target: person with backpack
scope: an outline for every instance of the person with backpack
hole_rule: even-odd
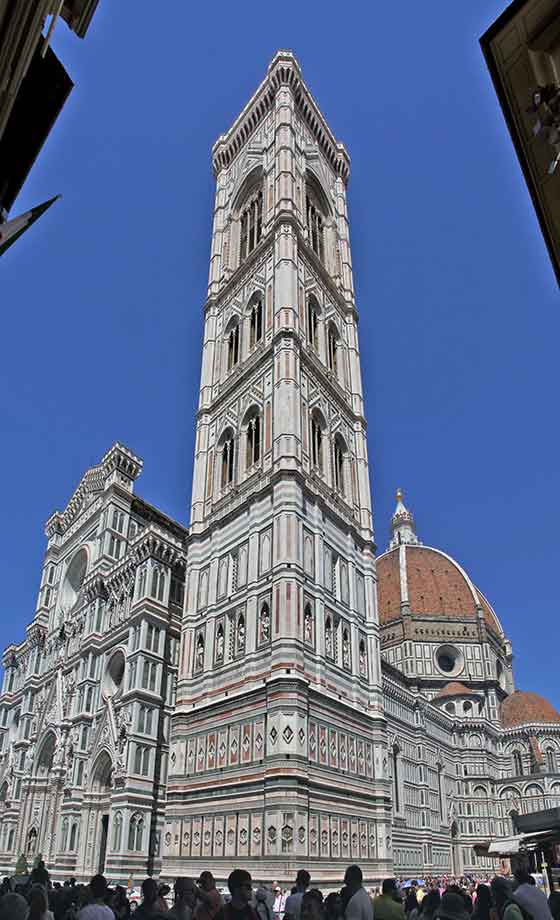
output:
[[[543,891],[536,887],[534,878],[527,872],[523,870],[516,870],[514,874],[517,885],[514,890],[512,895],[513,899],[521,908],[524,912],[532,917],[532,920],[552,920],[552,916],[546,896]]]
[[[512,889],[509,883],[505,878],[496,876],[491,883],[491,889],[492,899],[498,915],[498,920],[524,920],[522,911],[518,904],[512,899]]]

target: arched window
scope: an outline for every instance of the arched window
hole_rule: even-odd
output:
[[[332,658],[334,653],[333,640],[332,622],[330,617],[327,617],[325,624],[325,652],[328,657]]]
[[[455,715],[455,703],[451,702],[448,702],[445,706],[445,710],[451,715]]]
[[[113,825],[113,850],[118,852],[121,848],[122,840],[122,830],[123,820],[121,812],[116,812]]]
[[[61,833],[60,848],[61,852],[66,852],[67,848],[68,836],[68,818],[64,817],[62,821]]]
[[[217,663],[223,661],[224,657],[224,648],[225,644],[224,629],[222,624],[220,623],[217,630],[216,634],[215,649],[215,659]]]
[[[322,443],[323,439],[323,428],[320,417],[318,412],[313,412],[311,418],[311,459],[312,465],[322,472],[323,468]]]
[[[324,217],[319,206],[318,199],[312,188],[308,185],[306,192],[306,215],[308,238],[308,242],[313,250],[323,263],[324,261],[324,240],[323,236],[324,222]]]
[[[472,714],[472,703],[466,700],[463,704],[463,712],[465,715],[470,717]]]
[[[395,744],[392,749],[393,796],[394,812],[400,812],[400,792],[399,763],[399,749]]]
[[[195,666],[195,670],[200,671],[204,668],[204,657],[205,647],[203,635],[199,634],[196,645]]]
[[[550,748],[545,751],[547,771],[554,773],[556,772],[556,758],[554,749]]]
[[[221,488],[224,489],[234,481],[235,451],[235,443],[232,430],[228,429],[222,437],[222,442],[221,453],[222,457],[221,466]]]
[[[309,603],[305,606],[304,615],[304,642],[309,645],[313,645],[314,640],[313,633],[313,616],[311,606]]]
[[[247,257],[255,248],[261,239],[262,232],[263,195],[260,189],[246,203],[242,211],[240,221],[240,262],[244,261]]]
[[[522,756],[520,750],[514,750],[512,753],[512,760],[513,776],[522,776],[524,773]]]
[[[247,423],[246,438],[246,468],[249,469],[259,462],[261,453],[261,422],[259,413],[255,413],[250,416]]]
[[[330,323],[328,330],[327,350],[328,366],[329,370],[336,375],[337,373],[337,366],[338,362],[337,358],[338,340],[338,334],[336,328]]]
[[[227,366],[229,372],[236,366],[239,361],[240,353],[240,326],[237,320],[231,327],[228,334],[228,361]]]
[[[344,475],[344,471],[346,447],[341,437],[337,435],[335,438],[334,447],[334,483],[335,489],[344,495],[345,490]]]
[[[263,304],[262,295],[258,294],[253,297],[250,312],[250,348],[252,348],[262,339],[263,321]]]
[[[78,825],[74,822],[72,825],[70,835],[69,850],[72,851],[76,850]]]
[[[132,851],[136,850],[136,835],[137,825],[139,820],[138,816],[134,815],[130,818],[129,826],[128,841],[128,849]]]
[[[236,652],[241,655],[245,649],[245,622],[243,614],[240,614],[237,621],[236,634]]]
[[[261,608],[259,618],[259,643],[262,644],[269,642],[270,638],[270,627],[271,623],[269,607],[267,603],[264,603]]]
[[[147,572],[144,566],[140,571],[138,582],[138,597],[142,597],[145,593]]]
[[[319,307],[316,298],[312,295],[310,295],[307,301],[307,336],[308,342],[313,348],[318,349],[318,334],[319,312]]]
[[[141,817],[137,822],[136,827],[136,838],[134,850],[138,851],[142,851],[143,846],[144,826],[144,821]]]

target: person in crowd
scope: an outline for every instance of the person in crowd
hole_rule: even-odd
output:
[[[92,877],[89,886],[89,892],[91,899],[91,903],[87,904],[80,909],[78,915],[78,920],[114,920],[114,913],[105,903],[108,888],[106,879],[103,875],[99,874]],[[78,903],[85,897],[84,893],[80,892]]]
[[[433,920],[440,906],[441,898],[438,888],[436,888],[427,892],[422,901],[422,920]]]
[[[111,899],[110,905],[117,920],[129,920],[131,913],[130,903],[126,894],[126,890],[123,886],[117,885]]]
[[[517,870],[514,874],[516,883],[512,896],[513,900],[527,913],[535,920],[552,920],[552,917],[546,896],[542,890],[536,887],[534,879],[527,871],[521,870]]]
[[[50,876],[46,868],[43,860],[41,859],[31,873],[30,878],[31,885],[43,885],[47,890],[49,887]]]
[[[167,920],[192,920],[197,901],[197,895],[195,881],[191,878],[186,877],[176,879],[174,887],[174,905],[167,915]]]
[[[54,920],[53,914],[48,908],[48,901],[44,886],[35,885],[31,889],[28,899],[29,907],[29,913],[28,920]]]
[[[549,907],[553,920],[560,920],[560,892],[554,889],[549,896],[548,901]]]
[[[490,920],[490,912],[492,905],[492,901],[490,889],[486,884],[478,884],[476,891],[476,899],[472,917],[473,917],[473,920]]]
[[[523,920],[523,915],[519,906],[512,898],[512,889],[510,884],[505,878],[496,876],[491,883],[491,892],[493,904],[497,912],[498,920]]]
[[[383,881],[380,895],[373,900],[373,913],[376,920],[404,920],[404,911],[401,894],[396,878],[388,878]]]
[[[194,914],[195,920],[214,920],[222,905],[222,898],[216,888],[214,877],[211,872],[206,870],[202,872],[199,878],[196,892],[198,901]]]
[[[301,920],[325,920],[325,911],[322,892],[317,889],[310,889],[304,893],[301,904]]]
[[[309,872],[306,870],[299,870],[296,877],[295,888],[296,890],[288,896],[285,903],[284,914],[285,920],[300,920],[301,910],[301,906],[304,894],[309,887],[311,879]]]
[[[260,886],[255,893],[254,908],[260,920],[272,920],[272,909],[268,902],[269,898],[269,894],[266,888]]]
[[[371,899],[362,885],[363,877],[360,867],[356,865],[351,865],[346,870],[344,879],[346,890],[345,916],[346,920],[373,920],[373,905]]]
[[[252,898],[252,879],[250,873],[244,870],[236,869],[229,875],[227,884],[231,897],[230,902],[220,908],[216,916],[217,920],[258,920],[257,915],[250,902]]]
[[[156,902],[159,911],[163,913],[167,913],[169,909],[167,901],[167,897],[170,893],[171,889],[169,885],[165,884],[158,884],[158,896]]]
[[[284,915],[286,899],[286,896],[277,882],[274,882],[272,888],[274,897],[272,909],[273,915],[273,920],[284,920]]]
[[[12,888],[11,887],[11,883],[9,877],[4,877],[2,882],[0,886],[0,897],[6,894],[11,892]]]
[[[410,885],[406,898],[404,906],[404,910],[407,917],[409,918],[413,911],[417,910],[418,904],[417,894],[417,890],[415,885]]]
[[[324,904],[325,920],[343,920],[344,916],[344,912],[342,903],[342,899],[339,892],[331,892],[325,899]]]
[[[142,897],[142,904],[136,909],[135,916],[138,920],[146,918],[150,918],[150,920],[164,920],[167,916],[167,912],[161,910],[159,904],[159,887],[157,881],[150,877],[144,880],[141,887]]]
[[[440,920],[469,920],[470,915],[467,909],[465,899],[462,894],[455,891],[449,891],[449,887],[441,898],[440,904],[434,916]]]
[[[29,905],[23,896],[17,893],[9,892],[0,898],[0,920],[28,920],[29,912]]]

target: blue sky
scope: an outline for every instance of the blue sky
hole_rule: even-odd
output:
[[[515,647],[517,685],[541,692],[559,707],[557,570],[558,566],[558,289],[477,40],[504,7],[504,0],[420,4],[322,3],[165,4],[165,17],[145,0],[103,0],[83,43],[59,25],[53,44],[77,84],[12,214],[60,192],[64,197],[1,259],[0,470],[3,517],[0,539],[4,643],[20,639],[33,613],[45,542],[42,525],[55,508],[63,508],[81,476],[117,439],[128,445],[146,461],[137,493],[187,523],[213,195],[210,148],[255,90],[277,48],[291,48],[300,60],[305,78],[337,137],[345,143],[352,159],[349,202],[365,388],[377,543],[385,549],[396,486],[403,486],[423,541],[455,556],[490,599]]]

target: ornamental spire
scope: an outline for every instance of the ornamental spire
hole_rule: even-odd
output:
[[[421,543],[416,534],[414,519],[412,513],[408,510],[404,504],[404,492],[399,488],[396,493],[396,507],[391,520],[391,535],[390,548],[405,544],[419,545]]]

